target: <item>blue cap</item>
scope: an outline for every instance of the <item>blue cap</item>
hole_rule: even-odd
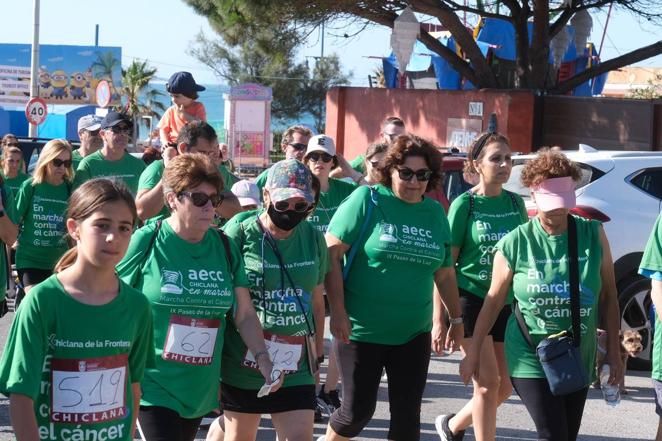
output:
[[[171,76],[166,84],[166,89],[169,93],[190,94],[194,92],[203,91],[205,90],[205,87],[197,84],[196,83],[191,73],[182,71],[183,72],[176,72]]]
[[[132,126],[132,122],[125,114],[113,111],[109,111],[106,115],[101,122],[100,128],[105,129],[110,128],[122,122],[126,123],[130,127]]]

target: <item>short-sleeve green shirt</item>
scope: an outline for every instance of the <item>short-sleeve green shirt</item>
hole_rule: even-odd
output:
[[[640,272],[659,281],[662,274],[662,215],[659,215],[647,243],[640,265]],[[653,366],[652,373],[652,378],[662,382],[662,322],[660,318],[662,310],[658,309],[655,315],[655,327],[652,354],[652,362]]]
[[[88,180],[96,178],[113,178],[118,179],[124,182],[134,196],[137,192],[139,179],[141,174],[145,168],[145,164],[142,160],[137,158],[126,152],[120,160],[114,161],[110,161],[104,158],[100,150],[85,157],[80,163],[76,171],[74,182],[74,187],[76,188]]]
[[[174,232],[168,220],[159,223],[151,223],[137,230],[132,237],[127,254],[117,268],[122,279],[143,293],[150,302],[154,319],[154,348],[156,356],[155,367],[147,370],[142,385],[142,404],[173,409],[185,418],[198,418],[218,406],[217,398],[227,312],[233,307],[235,300],[234,286],[248,286],[241,257],[236,246],[230,240],[231,256],[229,265],[224,246],[218,232],[210,228],[199,243],[188,243]]]
[[[251,299],[266,335],[273,335],[283,338],[298,337],[299,341],[291,342],[301,350],[296,369],[286,373],[284,387],[314,383],[314,379],[309,372],[303,338],[311,331],[315,330],[312,300],[313,290],[323,282],[328,269],[328,251],[322,234],[307,222],[301,222],[287,239],[275,240],[287,273],[283,272],[274,251],[258,225],[257,214],[239,223],[234,223],[226,229],[227,234],[239,245],[245,262],[246,274],[250,283]],[[235,326],[229,326],[226,335],[226,344],[223,355],[223,381],[235,387],[258,390],[264,383],[264,379],[254,365],[247,358],[247,348]]]
[[[331,178],[329,181],[329,187],[328,191],[320,193],[319,201],[313,213],[306,219],[310,222],[314,224],[317,229],[323,233],[327,231],[329,223],[340,205],[357,187],[344,181]]]
[[[499,241],[495,248],[505,257],[513,273],[512,291],[535,345],[550,335],[572,329],[570,298],[567,231],[560,235],[549,235],[542,227],[537,217],[516,228]],[[594,375],[594,368],[596,348],[596,331],[598,323],[598,305],[602,284],[600,271],[602,263],[602,250],[599,233],[599,222],[575,216],[577,230],[580,293],[581,337],[581,348],[582,359],[591,379]],[[533,348],[529,346],[518,326],[515,316],[511,315],[505,332],[505,349],[510,375],[519,378],[546,378]]]
[[[133,439],[131,428],[132,418],[138,410],[133,407],[133,395],[131,385],[142,380],[146,364],[154,362],[151,347],[152,319],[148,303],[143,295],[121,282],[117,297],[105,305],[83,304],[68,294],[55,274],[45,281],[35,286],[22,302],[12,325],[0,364],[0,392],[8,396],[14,393],[30,397],[34,402],[34,410],[41,439],[110,439],[128,441]]]
[[[11,189],[4,184],[0,184],[0,194],[4,195],[2,202],[5,214],[13,223],[17,223],[15,211],[14,195]],[[8,267],[6,259],[6,252],[4,252],[4,243],[0,239],[0,301],[5,298],[8,279],[8,275],[7,271]]]
[[[494,247],[498,241],[517,226],[528,221],[526,210],[524,202],[520,196],[503,190],[499,196],[491,197],[476,195],[466,192],[457,197],[450,206],[448,215],[452,236],[452,246],[460,249],[456,265],[458,287],[480,298],[484,298],[489,288],[491,282]],[[511,303],[513,298],[509,298],[507,304]],[[473,209],[469,209],[473,201]]]
[[[341,204],[330,223],[328,233],[346,244],[359,247],[344,284],[345,306],[352,325],[351,340],[393,345],[404,344],[423,332],[429,332],[432,326],[433,284],[435,272],[441,268],[452,266],[450,229],[442,206],[427,197],[416,203],[408,203],[395,196],[392,189],[377,184],[374,197],[377,203],[367,221],[364,235],[358,243],[359,234],[364,224],[371,199],[370,187],[359,187]]]

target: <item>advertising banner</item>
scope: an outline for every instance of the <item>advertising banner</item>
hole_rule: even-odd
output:
[[[96,85],[103,80],[108,81],[111,91],[111,105],[119,104],[120,96],[118,90],[121,85],[121,47],[51,45],[40,45],[39,80],[39,97],[45,100],[47,104],[67,104],[96,105]],[[8,108],[25,107],[29,98],[30,88],[31,44],[0,44],[0,106]]]

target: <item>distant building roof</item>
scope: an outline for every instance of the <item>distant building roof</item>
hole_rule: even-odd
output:
[[[655,81],[657,76],[662,74],[662,67],[625,67],[618,70],[610,72],[605,86],[602,95],[614,97],[624,97],[628,95],[635,89],[649,87],[649,81]]]

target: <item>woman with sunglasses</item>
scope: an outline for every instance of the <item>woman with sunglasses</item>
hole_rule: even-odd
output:
[[[165,168],[163,176],[164,198],[172,214],[167,219],[148,224],[134,233],[126,255],[116,269],[123,280],[146,295],[151,304],[154,321],[155,366],[147,369],[141,385],[142,395],[138,424],[146,441],[163,440],[188,441],[194,439],[203,416],[218,407],[219,378],[227,315],[229,311],[251,353],[257,359],[256,372],[263,382],[271,383],[273,365],[268,356],[257,316],[251,302],[242,259],[235,245],[211,226],[215,210],[222,201],[223,180],[216,167],[209,158],[201,154],[182,154],[172,159]]]
[[[20,280],[26,293],[36,284],[45,280],[52,274],[55,264],[68,248],[65,238],[64,216],[71,193],[74,174],[72,167],[72,147],[66,140],[56,139],[46,143],[39,156],[32,178],[24,181],[15,197],[15,210],[21,231],[18,238],[18,245],[16,253],[16,266]]]
[[[483,133],[470,147],[465,165],[465,173],[478,176],[480,181],[472,188],[455,199],[449,209],[448,217],[452,234],[452,246],[451,250],[457,278],[464,321],[464,339],[461,346],[465,351],[472,341],[473,330],[485,297],[490,285],[494,248],[499,239],[518,226],[528,221],[525,204],[520,196],[502,189],[508,180],[512,169],[511,149],[507,138],[497,133]],[[473,397],[457,414],[439,415],[435,423],[438,433],[443,441],[451,441],[462,436],[465,429],[473,423],[476,440],[493,440],[496,435],[496,414],[498,405],[509,397],[512,391],[512,386],[509,380],[504,348],[504,337],[506,325],[511,312],[510,305],[506,302],[482,347],[480,375],[473,380]],[[433,335],[433,348],[438,354],[442,351],[440,338],[443,334],[444,323],[435,323]],[[441,302],[435,297],[435,309],[442,309]],[[434,317],[442,317],[438,312]]]
[[[231,324],[228,328],[223,357],[221,401],[225,417],[225,441],[255,439],[262,414],[270,414],[279,439],[297,441],[310,441],[313,435],[313,414],[315,407],[315,377],[319,357],[323,352],[322,340],[324,319],[323,284],[328,264],[327,251],[322,234],[310,223],[304,221],[312,210],[314,201],[311,172],[303,164],[293,158],[275,163],[269,171],[263,194],[266,210],[239,223],[234,223],[226,228],[227,234],[239,245],[246,264],[246,274],[250,283],[251,296],[264,330],[264,337],[275,366],[284,373],[283,388],[262,398],[258,392],[264,382],[255,369],[255,359],[247,350],[236,327]]]
[[[334,348],[338,353],[342,382],[343,405],[331,416],[325,441],[345,440],[357,436],[370,420],[375,408],[382,370],[387,372],[391,415],[388,440],[417,440],[420,436],[420,408],[429,364],[433,315],[433,286],[437,287],[452,320],[445,346],[453,350],[457,348],[463,334],[461,312],[450,250],[451,242],[450,230],[443,208],[436,202],[422,196],[441,179],[441,156],[432,144],[412,135],[402,135],[395,139],[379,166],[381,181],[374,188],[360,187],[342,203],[331,221],[326,237],[330,255],[331,268],[325,282],[331,311],[331,331],[334,337]],[[342,264],[346,256],[348,261],[343,275]]]

